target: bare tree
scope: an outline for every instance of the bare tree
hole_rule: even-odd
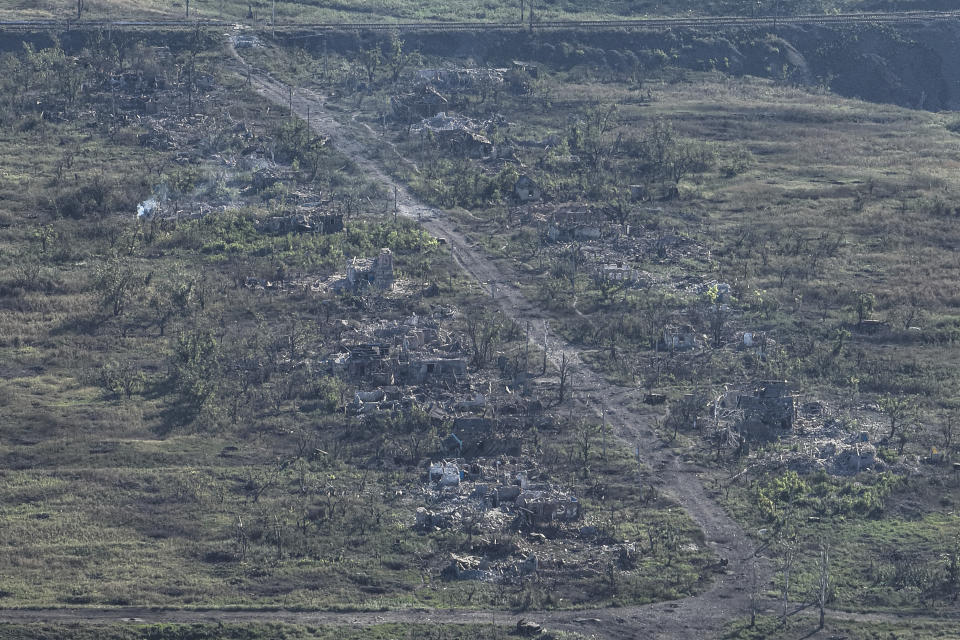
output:
[[[505,322],[502,314],[498,312],[482,311],[476,308],[465,313],[465,329],[471,346],[472,354],[471,362],[474,367],[479,369],[484,367],[489,358],[494,345],[498,342],[505,327]]]
[[[571,363],[565,352],[562,352],[560,362],[558,366],[558,374],[559,380],[557,396],[557,405],[561,404],[564,402],[566,395],[567,385],[570,373],[570,367]]]
[[[578,123],[577,131],[579,139],[577,146],[579,151],[587,157],[588,162],[592,169],[598,170],[603,162],[616,148],[617,142],[612,135],[619,123],[617,116],[618,108],[616,104],[610,104],[605,106],[597,105],[589,109],[584,115],[582,121]]]
[[[942,437],[942,448],[947,456],[951,455],[956,427],[957,422],[955,410],[943,414],[940,428]]]
[[[830,589],[830,578],[829,551],[825,542],[821,541],[820,548],[819,567],[817,589],[817,602],[819,609],[819,629],[823,629],[825,625],[825,611]]]
[[[759,582],[757,564],[755,559],[751,564],[750,579],[750,592],[749,596],[750,600],[750,628],[755,627],[759,600]]]
[[[782,617],[781,624],[786,627],[788,611],[790,583],[797,556],[797,547],[794,540],[787,538],[782,538],[780,546],[780,561],[781,583]]]
[[[357,59],[361,67],[366,74],[368,82],[371,86],[375,80],[376,74],[383,62],[383,57],[379,46],[374,45],[368,49],[364,49],[360,51]]]
[[[673,427],[673,434],[672,439],[676,439],[680,428],[683,426],[690,428],[694,428],[699,412],[707,405],[707,395],[702,391],[698,390],[694,390],[690,392],[682,395],[680,399],[671,406],[669,414],[666,421],[667,425]]]
[[[597,425],[581,420],[577,425],[575,431],[575,437],[577,457],[585,476],[589,473],[589,461],[597,429]]]
[[[97,270],[94,285],[100,297],[101,306],[111,309],[114,316],[119,316],[123,313],[130,295],[134,280],[132,271],[127,262],[116,256],[111,260],[103,265]]]

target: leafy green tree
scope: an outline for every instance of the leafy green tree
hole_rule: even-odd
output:
[[[396,34],[392,34],[389,42],[387,46],[387,52],[385,58],[385,62],[391,73],[392,82],[396,82],[399,78],[400,74],[409,66],[418,64],[421,58],[419,52],[409,52],[404,49],[405,41],[400,39]]]
[[[366,74],[369,83],[373,84],[377,73],[383,62],[383,56],[378,46],[374,46],[367,49],[361,50],[358,57],[359,64]]]
[[[210,331],[197,329],[189,332],[182,332],[178,337],[171,363],[171,376],[175,387],[184,403],[191,409],[198,410],[216,393],[220,376],[221,355],[219,343]]]
[[[876,303],[876,298],[873,293],[865,292],[857,292],[854,305],[857,318],[857,326],[861,326],[864,321],[870,317],[874,310]]]
[[[608,156],[613,152],[616,145],[616,139],[612,136],[619,122],[617,117],[618,109],[616,103],[607,105],[596,105],[590,108],[576,124],[570,136],[570,145],[580,153],[585,156],[591,168],[597,170]]]
[[[887,437],[892,439],[899,433],[904,431],[908,425],[909,420],[914,414],[916,410],[916,405],[911,399],[901,396],[897,396],[888,394],[880,398],[877,403],[880,411],[889,418],[890,426],[890,430]]]
[[[124,311],[130,295],[134,281],[133,273],[128,264],[117,256],[113,258],[98,268],[94,281],[94,287],[100,298],[100,306],[111,310],[113,316],[120,316]]]

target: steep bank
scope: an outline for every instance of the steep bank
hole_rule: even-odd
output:
[[[667,64],[694,70],[715,69],[736,75],[750,74],[790,83],[826,87],[843,96],[934,111],[960,109],[960,25],[947,23],[835,27],[791,26],[760,30],[734,30],[724,33],[677,29],[661,32],[614,30],[605,31],[423,32],[402,34],[407,46],[432,56],[471,58],[480,65],[502,66],[517,58],[567,68],[579,65],[627,71],[637,65],[652,68]],[[354,52],[385,40],[383,32],[350,31],[318,34],[296,33],[286,35],[288,45],[307,48],[320,55],[321,51]]]

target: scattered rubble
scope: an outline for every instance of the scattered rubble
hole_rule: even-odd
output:
[[[346,274],[345,288],[355,291],[361,290],[369,286],[382,290],[391,288],[394,280],[393,258],[391,250],[383,247],[377,257],[371,259],[353,258],[347,267]]]
[[[507,535],[514,531],[527,531],[531,541],[542,544],[555,537],[579,538],[581,527],[575,523],[581,519],[582,511],[578,499],[549,482],[534,482],[538,476],[535,464],[525,457],[498,456],[491,458],[445,460],[429,463],[424,498],[427,504],[417,509],[414,527],[421,532],[455,528],[469,530],[472,534],[494,539]],[[451,563],[441,573],[449,580],[512,580],[535,574],[540,570],[540,557],[530,549],[515,545],[489,557],[451,555]]]
[[[489,127],[489,123],[479,123],[467,117],[440,112],[432,117],[424,119],[411,127],[411,132],[422,136],[432,135],[442,147],[459,155],[479,158],[489,156],[493,151],[493,144],[483,133]]]
[[[276,234],[297,233],[316,233],[324,235],[341,232],[344,228],[343,215],[327,213],[316,213],[301,212],[283,216],[277,216],[266,219],[260,225],[261,230]]]
[[[504,83],[504,74],[509,70],[505,69],[483,68],[454,68],[431,68],[421,69],[416,72],[417,81],[448,91],[453,92],[478,89],[482,84],[491,87],[496,87]]]
[[[430,85],[424,85],[408,93],[391,97],[390,102],[392,114],[396,119],[406,122],[410,122],[418,118],[424,118],[446,110],[449,101]]]

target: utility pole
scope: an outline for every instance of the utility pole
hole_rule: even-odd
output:
[[[291,120],[293,119],[292,96],[292,86],[288,86],[288,100],[289,112]]]
[[[271,22],[273,39],[275,39],[276,12],[275,10],[276,0],[272,0],[272,18]]]
[[[185,16],[188,20],[189,18],[189,10],[190,4],[189,0],[186,0],[185,7]]]

